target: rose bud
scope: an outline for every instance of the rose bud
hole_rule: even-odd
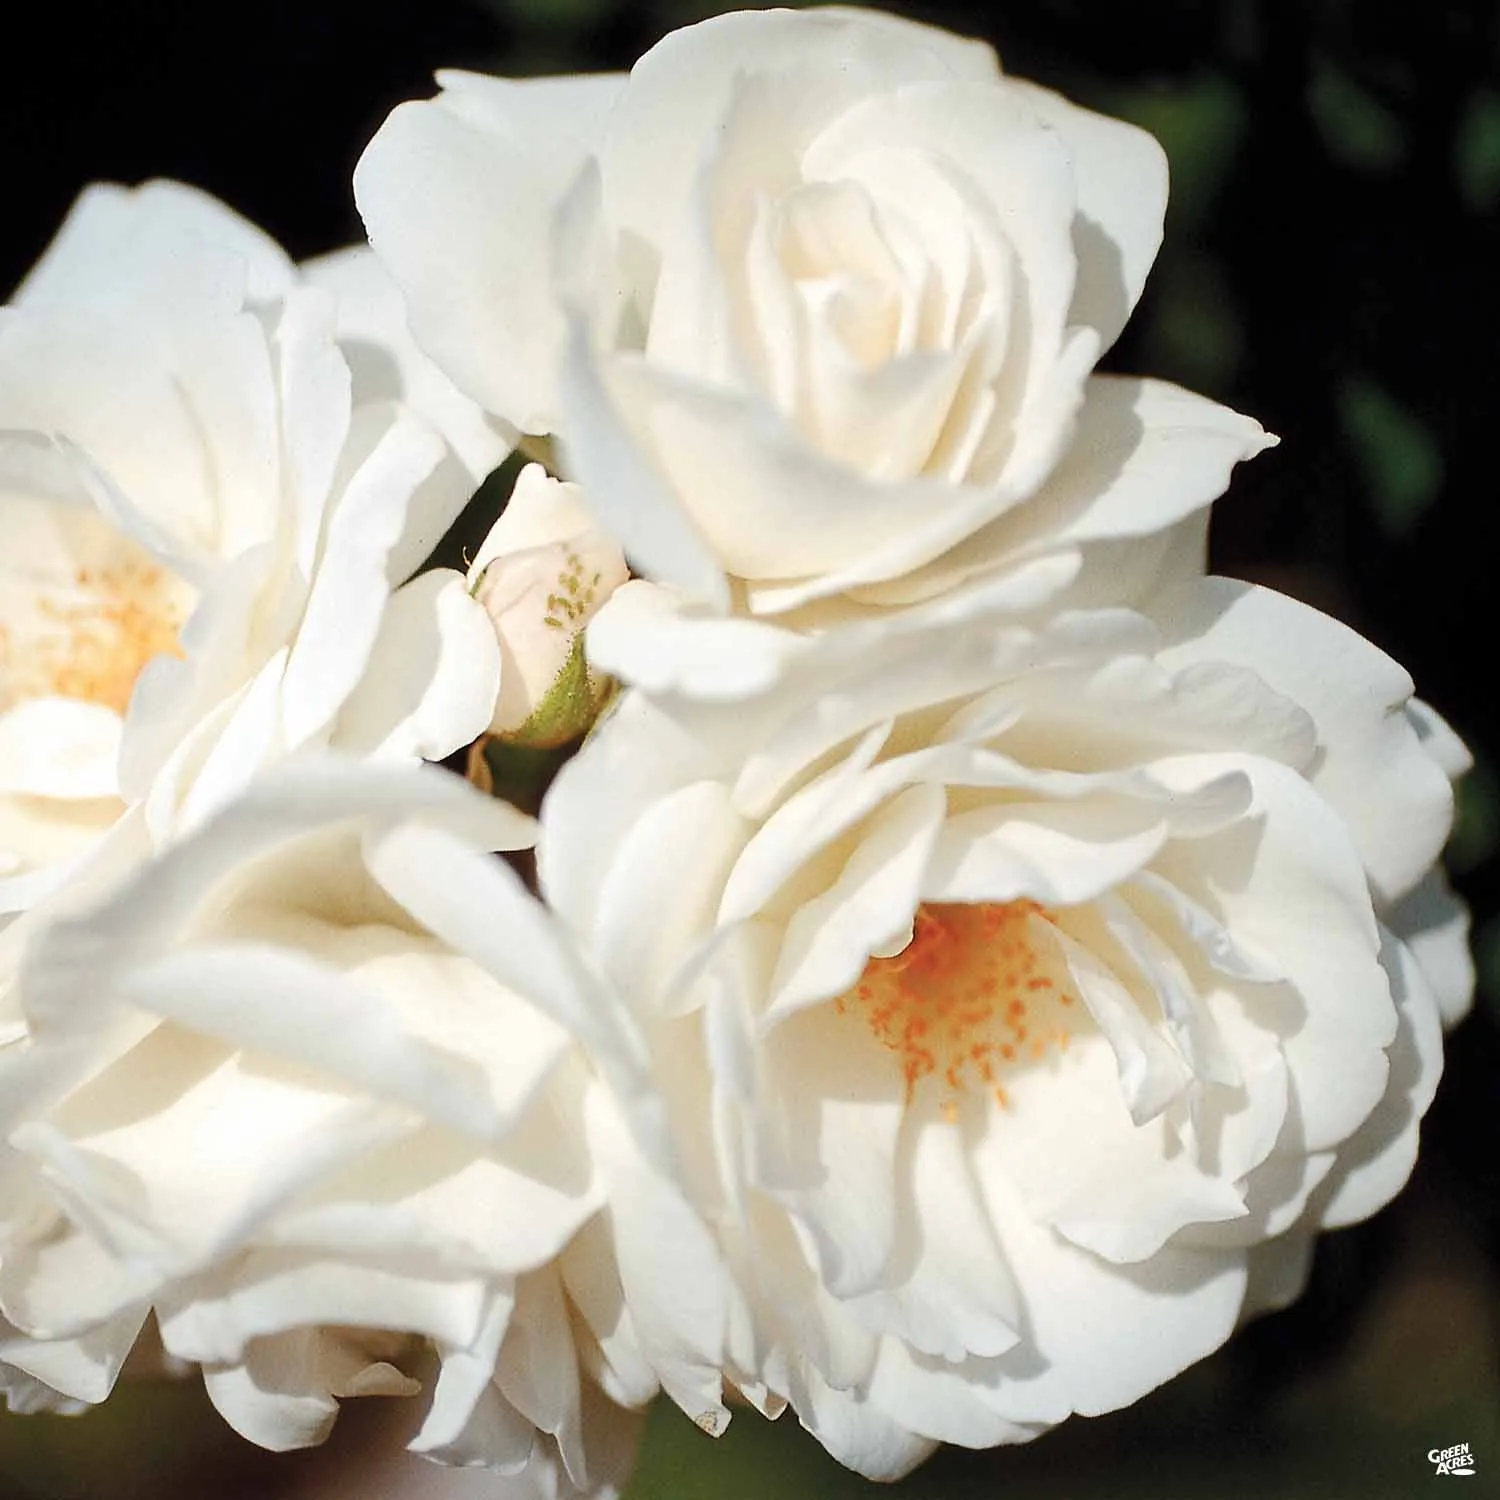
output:
[[[502,661],[501,684],[489,732],[512,742],[540,748],[560,746],[584,734],[597,716],[610,690],[610,680],[590,671],[584,654],[583,629],[629,573],[623,555],[613,541],[595,528],[579,497],[578,486],[551,479],[536,463],[521,472],[506,510],[487,536],[468,572],[469,591],[488,613],[499,641]]]

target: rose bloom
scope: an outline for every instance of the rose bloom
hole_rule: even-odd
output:
[[[1160,381],[1091,374],[1128,317],[1159,245],[1167,185],[1164,156],[1149,135],[1001,73],[988,47],[878,13],[838,10],[731,13],[669,35],[628,75],[510,81],[450,71],[436,100],[399,106],[371,142],[356,172],[356,195],[374,246],[407,296],[414,336],[465,392],[516,428],[560,439],[564,471],[639,570],[714,612],[773,616],[794,627],[931,597],[973,580],[1003,580],[1018,601],[1103,580],[1115,603],[1139,593],[1241,460],[1270,441],[1255,422]]]
[[[442,757],[471,739],[491,716],[500,665],[487,621],[452,570],[408,580],[505,447],[494,427],[418,354],[399,325],[399,301],[367,251],[335,258],[303,277],[273,242],[213,199],[177,184],[153,183],[134,190],[99,184],[87,190],[0,318],[0,519],[7,543],[0,564],[0,910],[22,910],[84,860],[127,858],[216,805],[264,765],[303,745],[329,745],[362,755]]]
[[[0,1161],[0,1379],[21,1406],[102,1401],[150,1317],[158,1359],[200,1366],[213,1403],[242,1434],[274,1450],[321,1441],[343,1396],[430,1393],[414,1450],[513,1476],[512,1496],[616,1495],[632,1453],[635,1415],[662,1383],[706,1427],[718,1425],[722,1286],[705,1232],[673,1184],[645,1047],[542,907],[489,851],[529,844],[532,820],[444,772],[305,758],[259,780],[83,911],[41,927],[22,952],[14,925],[0,939],[7,1045],[0,1049],[0,1117],[8,1144]]]
[[[898,1477],[942,1441],[977,1447],[1025,1439],[1074,1414],[1125,1406],[1217,1347],[1242,1318],[1297,1294],[1317,1231],[1366,1217],[1405,1181],[1441,1065],[1440,1013],[1461,1014],[1470,984],[1461,913],[1435,872],[1463,752],[1390,659],[1336,622],[1264,589],[1201,578],[1158,598],[1151,611],[1066,611],[1033,623],[980,615],[977,600],[803,639],[768,690],[728,704],[631,691],[564,770],[542,809],[542,891],[641,1017],[702,1210],[714,1227],[740,1288],[726,1374],[769,1414],[787,1403],[837,1458],[874,1478]]]

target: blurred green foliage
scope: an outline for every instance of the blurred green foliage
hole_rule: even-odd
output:
[[[1439,495],[1443,478],[1443,454],[1427,425],[1374,380],[1353,371],[1340,382],[1336,396],[1343,431],[1365,475],[1369,503],[1377,523],[1388,536],[1399,538],[1409,534]]]
[[[709,1439],[672,1407],[657,1403],[627,1500],[897,1500],[1261,1500],[1273,1494],[1280,1500],[1407,1500],[1432,1476],[1427,1450],[1469,1441],[1479,1465],[1472,1495],[1494,1494],[1500,1481],[1500,1345],[1492,1278],[1469,1216],[1427,1172],[1415,1187],[1417,1213],[1386,1242],[1378,1291],[1316,1339],[1300,1338],[1287,1349],[1274,1319],[1249,1330],[1219,1353],[1128,1410],[1092,1420],[1076,1418],[1031,1445],[980,1453],[946,1450],[895,1487],[878,1487],[841,1468],[786,1414],[775,1424],[740,1409],[722,1439]],[[198,1384],[127,1384],[104,1407],[81,1418],[0,1418],[0,1494],[11,1500],[401,1500],[398,1483],[424,1481],[420,1500],[493,1500],[499,1492],[485,1475],[437,1473],[397,1448],[415,1416],[402,1403],[350,1402],[327,1449],[292,1455],[265,1454],[234,1437],[211,1410]],[[1331,1236],[1325,1286],[1310,1293],[1328,1318],[1361,1275],[1356,1235]],[[376,1449],[387,1467],[363,1468]]]
[[[1478,214],[1493,209],[1500,198],[1500,92],[1493,88],[1480,87],[1470,96],[1455,146],[1455,172],[1462,194],[1469,207]]]
[[[1323,61],[1314,67],[1308,89],[1308,107],[1329,154],[1338,162],[1360,172],[1382,172],[1397,168],[1406,157],[1407,142],[1400,117],[1352,77],[1334,65]]]

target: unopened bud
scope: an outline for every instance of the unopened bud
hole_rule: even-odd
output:
[[[489,732],[514,742],[541,747],[562,745],[584,733],[597,717],[612,684],[590,670],[584,654],[583,629],[629,573],[618,546],[594,526],[573,485],[552,479],[536,464],[521,472],[506,510],[487,537],[468,573],[469,590],[490,616],[499,642],[502,662],[500,689]]]

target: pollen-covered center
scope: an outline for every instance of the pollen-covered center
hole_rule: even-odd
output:
[[[16,629],[0,624],[0,708],[22,700],[54,696],[86,701],[123,714],[141,670],[149,659],[162,652],[180,654],[178,632],[184,616],[177,581],[145,557],[127,554],[103,565],[77,568],[69,579],[53,579],[32,598],[25,622]]]
[[[1004,1106],[1006,1072],[1027,1061],[1041,1061],[1051,1049],[1065,1050],[1069,1041],[1069,1014],[1077,1006],[1067,965],[1047,910],[1032,900],[995,904],[924,903],[917,912],[911,941],[897,954],[870,960],[856,985],[835,1002],[840,1013],[860,1015],[877,1040],[901,1060],[909,1103],[920,1089],[935,1088],[945,1116],[955,1117],[961,1099],[982,1090]]]

